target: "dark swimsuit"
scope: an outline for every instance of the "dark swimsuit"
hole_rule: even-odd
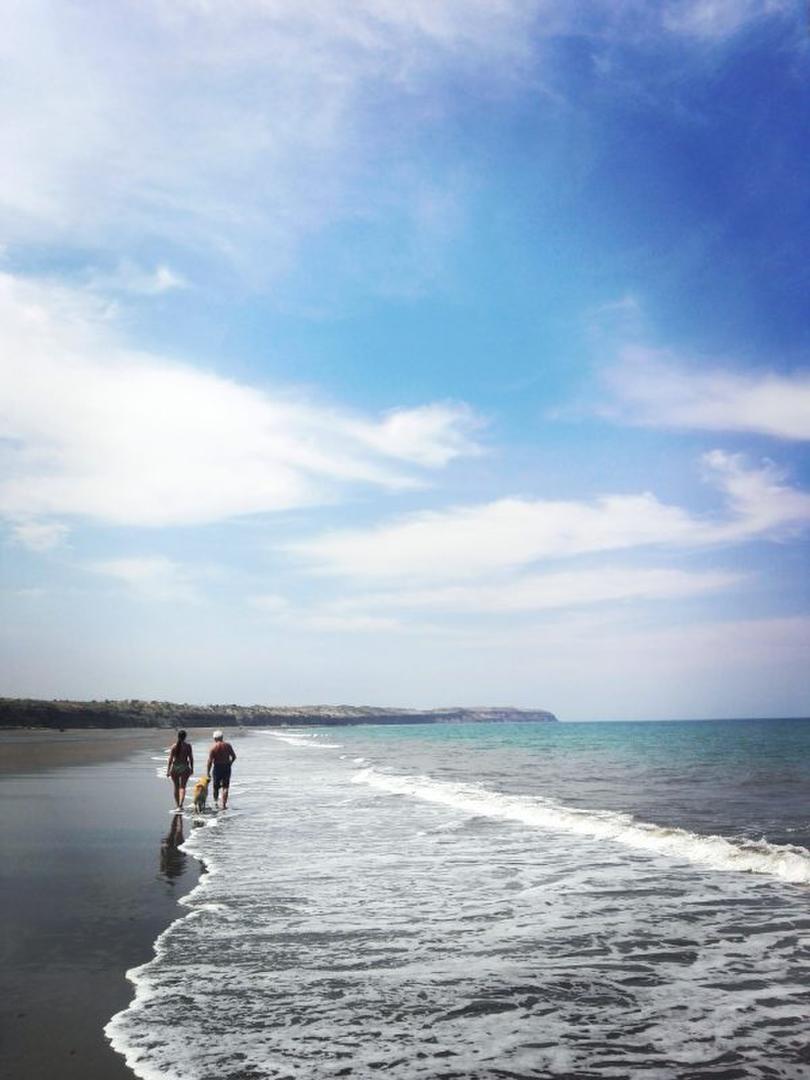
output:
[[[230,758],[231,752],[230,744],[223,743],[217,749],[213,751],[214,757],[212,772],[214,787],[214,796],[216,797],[220,787],[228,788],[231,774],[231,764],[230,760],[220,762],[216,759],[217,751],[223,758]]]

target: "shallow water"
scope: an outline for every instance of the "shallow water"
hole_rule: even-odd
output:
[[[137,999],[108,1025],[108,1034],[140,1077],[200,1078],[376,1076],[416,1077],[805,1077],[810,1063],[803,1023],[810,1010],[810,865],[806,795],[810,725],[797,722],[706,724],[674,725],[464,725],[270,732],[243,743],[230,811],[201,820],[186,848],[204,859],[210,871],[187,901],[189,914],[160,936],[154,961],[131,973]]]

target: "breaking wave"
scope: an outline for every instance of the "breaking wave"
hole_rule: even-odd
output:
[[[681,828],[661,826],[637,820],[625,813],[580,809],[536,796],[502,794],[477,785],[440,781],[423,776],[399,776],[382,773],[372,768],[365,768],[353,778],[353,783],[366,784],[381,791],[416,798],[436,804],[448,806],[476,816],[512,820],[533,827],[615,842],[638,850],[685,860],[713,870],[746,872],[769,875],[793,884],[810,884],[810,852],[801,847],[771,844],[765,841],[738,840],[716,835],[700,835]]]

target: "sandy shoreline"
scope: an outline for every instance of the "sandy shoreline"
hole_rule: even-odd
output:
[[[83,765],[121,760],[137,751],[152,748],[160,752],[174,741],[177,732],[172,728],[116,729],[71,729],[63,731],[30,728],[26,729],[5,729],[2,734],[3,753],[0,757],[0,775],[57,768],[69,765]],[[190,729],[189,737],[200,758],[196,765],[203,765],[205,751],[210,744],[211,732],[207,729]]]
[[[175,733],[161,728],[114,731],[4,731],[0,786],[0,811],[4,825],[0,868],[0,916],[4,929],[0,951],[0,1024],[3,1030],[3,1066],[15,1080],[38,1080],[53,1073],[63,1080],[131,1080],[133,1074],[110,1048],[102,1032],[105,1022],[133,998],[124,971],[150,960],[153,941],[183,911],[176,902],[193,888],[200,874],[199,864],[176,847],[182,838],[170,832],[172,797],[160,760]],[[203,766],[211,732],[190,732],[197,769]],[[184,819],[182,828],[187,838],[190,823]]]

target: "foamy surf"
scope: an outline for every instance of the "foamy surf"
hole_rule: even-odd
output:
[[[414,766],[417,739],[385,732],[346,735],[347,754],[306,752],[325,738],[253,740],[240,760],[235,796],[243,809],[193,831],[183,849],[203,859],[209,871],[184,901],[188,912],[159,937],[153,961],[129,972],[136,998],[106,1029],[112,1043],[142,1080],[313,1080],[384,1075],[391,1080],[433,1080],[442,1074],[484,1080],[500,1075],[678,1080],[724,1075],[801,1080],[807,1069],[797,1037],[806,1009],[807,894],[770,874],[716,873],[717,858],[690,866],[681,848],[703,838],[682,830],[657,830],[624,814],[582,810],[525,795],[538,770],[520,755],[517,773],[506,774],[503,754],[487,769],[477,745],[471,760],[441,732],[437,769],[451,757],[454,774],[433,781],[430,767]],[[656,836],[668,832],[674,857],[660,857]],[[505,774],[521,795],[498,795],[498,776]],[[350,758],[368,754],[362,773]],[[626,840],[644,838],[643,851]]]
[[[192,909],[171,923],[155,940],[153,947],[153,959],[126,971],[125,976],[134,988],[134,996],[127,1008],[112,1016],[103,1030],[113,1049],[124,1058],[128,1067],[142,1080],[183,1080],[182,1071],[171,1072],[164,1066],[152,1067],[143,1052],[127,1038],[127,1031],[160,992],[160,979],[153,974],[167,951],[167,943],[183,924],[195,922],[207,913],[219,911],[223,905],[207,903],[203,898],[220,869],[215,860],[203,860],[200,850],[205,832],[220,828],[221,820],[217,814],[192,815],[195,825],[189,836],[178,848],[205,864],[205,872],[191,891],[177,901],[179,905]]]
[[[279,741],[289,745],[320,749],[341,749],[343,744],[315,741],[320,738],[320,733],[298,732],[294,733],[271,731],[263,731],[262,734],[268,734]]]
[[[458,784],[424,777],[398,776],[383,773],[367,767],[353,777],[353,783],[366,784],[378,790],[448,806],[476,816],[511,820],[533,827],[619,843],[630,848],[683,860],[714,870],[765,874],[793,884],[810,884],[810,854],[803,848],[752,841],[736,841],[717,835],[704,836],[678,828],[669,828],[635,820],[631,815],[607,811],[582,810],[539,797],[502,794],[476,785]]]

